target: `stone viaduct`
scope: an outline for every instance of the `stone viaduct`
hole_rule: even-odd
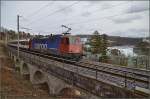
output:
[[[86,97],[88,99],[100,99],[97,96],[90,93],[77,87],[73,86],[73,84],[71,83],[69,84],[67,83],[63,80],[55,76],[51,75],[50,74],[45,72],[32,64],[28,63],[24,60],[20,58],[19,60],[17,57],[17,55],[10,51],[9,50],[9,55],[14,62],[15,64],[14,63],[14,68],[19,71],[21,75],[25,77],[30,80],[32,84],[38,85],[42,85],[42,84],[46,85],[50,95],[59,95],[57,96],[61,95],[62,91],[67,88],[69,88],[71,90],[75,90],[75,93],[78,98],[78,96],[81,97]],[[51,65],[54,65],[52,62]],[[36,58],[38,58],[37,56]]]

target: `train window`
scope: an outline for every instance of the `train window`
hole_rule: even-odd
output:
[[[70,40],[70,44],[73,44],[74,42],[74,37],[70,37],[69,40]]]
[[[69,38],[62,38],[62,44],[67,44],[68,46],[69,42]]]
[[[76,37],[71,37],[69,38],[70,40],[70,44],[77,44],[75,45],[80,44],[80,38]]]
[[[66,44],[69,45],[69,38],[66,38]]]
[[[80,44],[80,38],[76,38],[76,39],[75,43],[78,44]]]

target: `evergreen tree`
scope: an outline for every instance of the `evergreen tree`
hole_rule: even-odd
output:
[[[91,47],[91,53],[94,54],[99,54],[101,51],[101,37],[98,31],[95,31],[92,36],[90,40],[89,44]]]
[[[101,53],[102,56],[100,57],[100,61],[104,62],[108,62],[107,49],[108,46],[107,35],[105,34],[102,35],[102,39],[101,48],[102,48]]]

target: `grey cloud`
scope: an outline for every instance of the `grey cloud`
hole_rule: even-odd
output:
[[[81,16],[86,17],[90,16],[92,13],[88,12],[85,12],[81,14]]]
[[[87,1],[87,5],[84,6],[87,7],[89,8],[94,6],[98,4],[100,4],[104,1],[98,1],[90,0],[92,1]]]
[[[148,33],[149,31],[149,29],[145,29],[141,28],[142,29],[131,29],[127,30],[130,32],[143,33]]]
[[[69,8],[62,10],[61,13],[66,14],[72,13],[73,11],[73,9],[72,8]]]
[[[136,4],[133,5],[126,10],[125,12],[128,13],[136,13],[143,12],[149,10],[149,5],[147,4],[142,5]]]
[[[93,5],[98,3],[98,4],[102,1],[98,1],[90,0],[92,1],[88,1],[88,2],[89,5]]]
[[[135,20],[141,19],[143,17],[139,15],[138,16],[136,15],[133,16],[123,17],[118,18],[117,16],[117,18],[113,18],[112,21],[116,23],[127,23],[131,22]]]
[[[75,10],[71,7],[65,8],[67,6],[62,5],[59,5],[59,9],[62,9],[61,12],[61,13],[66,14],[71,13]],[[63,9],[63,8],[64,8],[65,9]]]
[[[73,12],[73,9],[71,8],[66,8],[68,9],[64,9],[63,12],[65,13],[69,13]]]
[[[142,29],[144,28],[139,29],[131,28],[133,29],[129,29],[125,31],[125,30],[116,31],[112,33],[112,35],[126,37],[147,37],[149,33],[149,29]]]
[[[110,3],[103,3],[101,7],[103,9],[108,9],[112,7],[113,5]]]
[[[136,37],[147,37],[149,33],[149,29],[129,29],[128,31],[127,29],[127,34],[125,35]]]

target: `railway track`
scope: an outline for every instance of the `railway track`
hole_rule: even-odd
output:
[[[118,67],[114,67],[113,65],[109,64],[101,63],[97,64],[93,63],[81,62],[78,64],[82,64],[82,66],[86,66],[85,65],[88,67],[92,67],[98,70],[102,70],[108,73],[113,74],[113,73],[119,76],[119,75],[124,77],[124,74],[127,73],[126,78],[128,76],[129,79],[132,79],[134,76],[134,79],[145,82],[149,79],[145,79],[149,77],[150,77],[150,71],[148,70],[140,70],[131,68],[127,68],[123,67],[124,68]],[[108,71],[110,72],[107,72]]]
[[[103,66],[116,69],[117,68],[119,70],[123,71],[132,72],[133,74],[133,72],[137,74],[141,74],[149,76],[150,74],[150,70],[142,69],[133,68],[129,67],[121,66],[118,65],[117,67],[111,64],[102,63],[98,62],[88,61],[83,61],[83,63],[87,64],[91,65],[89,64],[96,66]]]
[[[84,62],[80,61],[80,62],[68,60],[61,58],[55,57],[50,55],[46,55],[42,53],[40,53],[36,51],[31,51],[26,48],[20,48],[21,51],[36,55],[42,57],[54,60],[65,63],[70,64],[77,67],[77,69],[74,70],[74,67],[71,67],[65,66],[65,69],[70,70],[77,71],[78,68],[78,74],[79,73],[86,76],[93,77],[98,80],[101,80],[105,82],[111,82],[115,84],[120,86],[121,87],[135,88],[136,86],[141,87],[147,89],[149,89],[150,81],[150,71],[148,70],[140,70],[131,68],[121,67],[119,68],[109,64],[101,63],[92,63]],[[7,45],[16,49],[17,49],[17,47],[12,45]]]

